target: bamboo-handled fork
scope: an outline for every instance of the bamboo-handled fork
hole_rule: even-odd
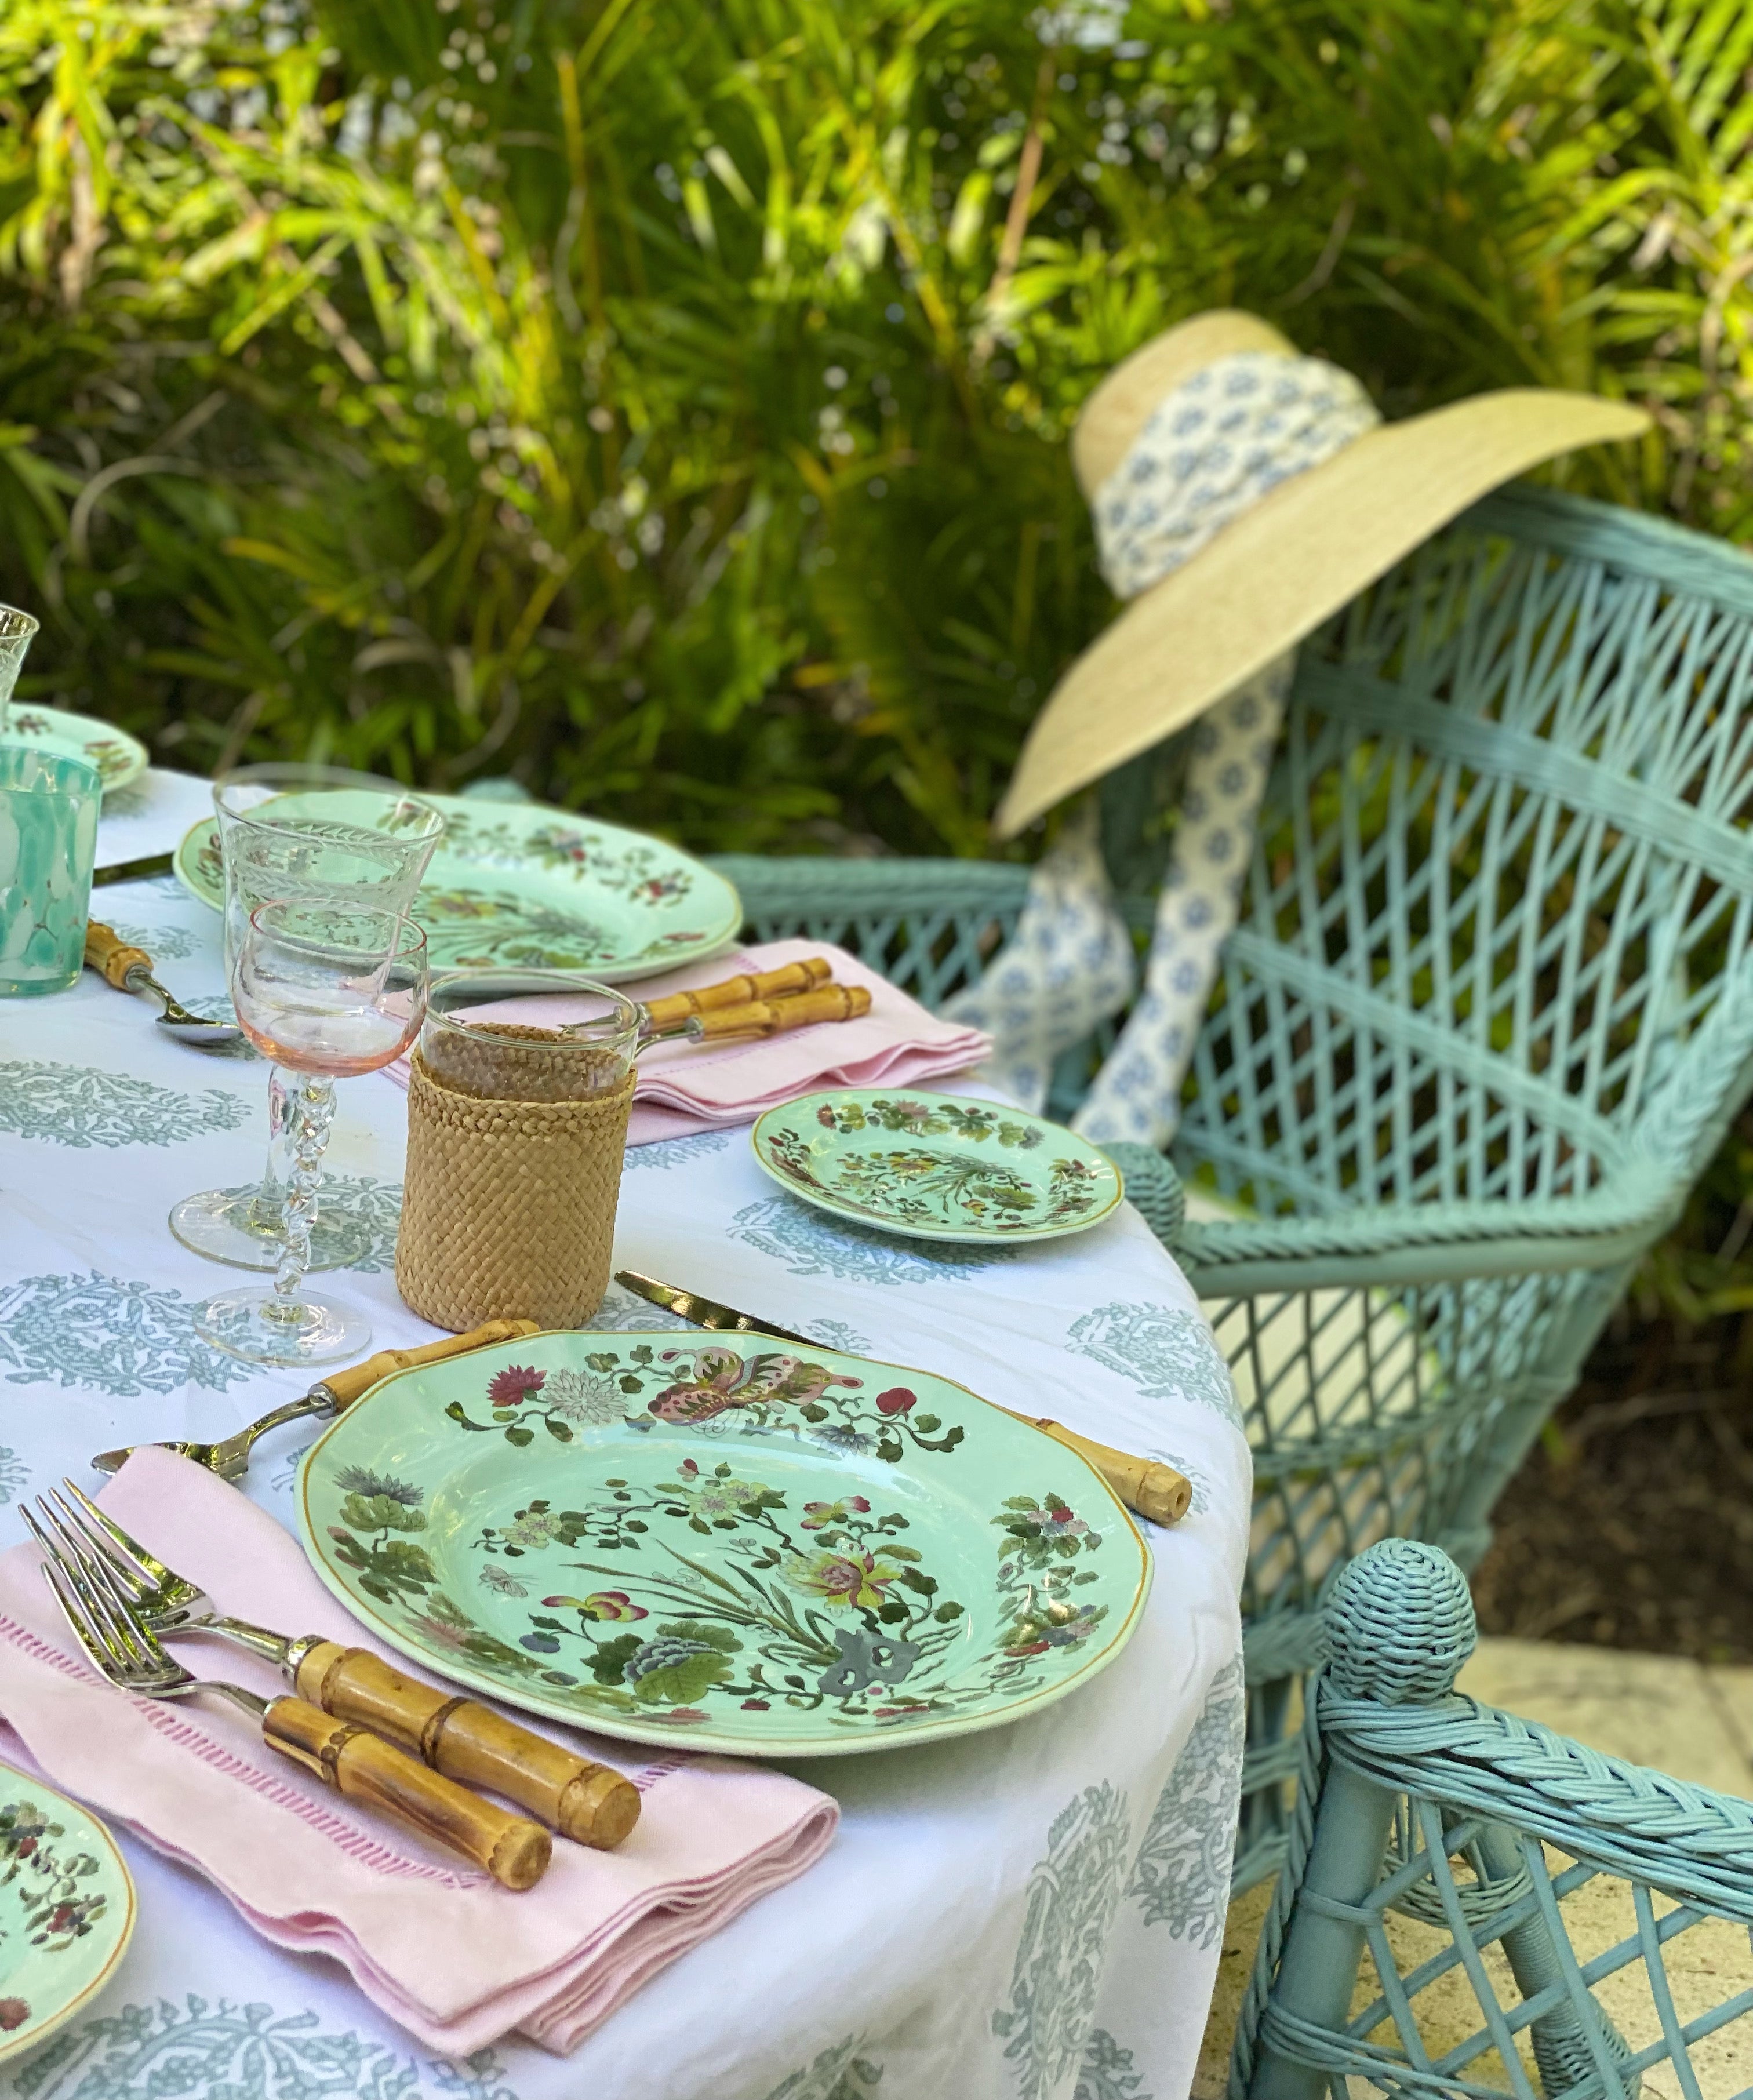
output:
[[[209,1594],[161,1561],[67,1479],[64,1491],[38,1498],[38,1511],[56,1533],[62,1561],[75,1558],[83,1572],[121,1593],[131,1612],[160,1640],[193,1634],[214,1635],[276,1664],[293,1690],[333,1719],[371,1728],[452,1780],[501,1794],[575,1842],[603,1851],[620,1844],[638,1820],[641,1798],[632,1782],[615,1769],[589,1760],[465,1697],[454,1696],[405,1675],[366,1648],[347,1647],[316,1635],[294,1638],[221,1612]]]
[[[44,1574],[79,1647],[98,1673],[119,1690],[152,1699],[173,1701],[206,1693],[223,1698],[258,1721],[264,1743],[340,1793],[376,1808],[474,1863],[510,1890],[525,1890],[541,1878],[551,1860],[552,1840],[541,1825],[497,1807],[417,1762],[366,1729],[339,1721],[300,1697],[263,1699],[245,1688],[220,1680],[197,1679],[170,1657],[132,1608],[103,1562],[84,1559],[55,1542],[53,1513],[39,1502],[38,1516],[22,1511],[45,1556]]]

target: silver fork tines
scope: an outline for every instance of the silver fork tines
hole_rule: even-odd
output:
[[[58,1497],[45,1496],[20,1512],[44,1555],[44,1576],[82,1649],[97,1671],[117,1688],[152,1698],[177,1698],[208,1691],[226,1697],[255,1717],[265,1714],[267,1702],[240,1686],[196,1678],[168,1654],[139,1616],[111,1560],[82,1542],[82,1534],[68,1506]]]

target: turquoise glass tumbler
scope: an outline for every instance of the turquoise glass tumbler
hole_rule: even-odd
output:
[[[0,745],[0,997],[51,994],[74,985],[81,974],[101,797],[98,771],[84,761],[29,748]]]

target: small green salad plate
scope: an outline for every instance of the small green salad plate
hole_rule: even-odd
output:
[[[1141,1535],[1098,1475],[1071,1451],[946,1379],[845,1354],[737,1335],[735,1349],[665,1330],[647,1334],[552,1333],[396,1374],[326,1431],[304,1461],[298,1507],[308,1552],[327,1586],[390,1643],[452,1679],[551,1718],[629,1739],[740,1754],[829,1755],[965,1734],[1009,1722],[1062,1697],[1114,1660],[1137,1627],[1151,1565]]]
[[[5,741],[42,749],[55,756],[82,759],[98,772],[103,790],[112,792],[132,783],[147,770],[150,758],[146,747],[134,737],[97,718],[63,710],[15,700],[6,712]]]
[[[114,1975],[129,1943],[138,1908],[133,1883],[120,1854],[104,1825],[78,1805],[10,1766],[0,1764],[0,2063],[33,2049],[88,2005]]]
[[[632,980],[712,955],[732,940],[741,924],[741,905],[734,886],[694,857],[656,838],[539,805],[490,803],[433,794],[422,797],[444,814],[448,824],[415,904],[434,968],[498,967],[579,970],[606,982]],[[177,849],[174,869],[186,889],[216,911],[224,908],[224,877],[214,819],[194,825]],[[301,798],[288,795],[262,807],[296,806]]]
[[[1111,1215],[1124,1196],[1121,1175],[1105,1154],[1062,1127],[1023,1112],[970,1100],[903,1088],[820,1092],[770,1110],[754,1123],[751,1138],[758,1164],[789,1192],[838,1216],[903,1235],[944,1242],[1024,1242],[1049,1239],[1086,1229]]]

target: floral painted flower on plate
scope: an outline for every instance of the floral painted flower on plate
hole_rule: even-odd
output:
[[[35,2048],[86,2005],[115,1974],[131,1936],[137,1907],[133,1884],[119,1851],[104,1826],[79,1805],[10,1766],[0,1765],[0,2062]]]

